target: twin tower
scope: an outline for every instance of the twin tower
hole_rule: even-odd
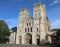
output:
[[[48,18],[46,17],[45,4],[43,4],[40,2],[41,3],[37,3],[33,5],[33,17],[34,18],[30,17],[29,10],[26,8],[22,8],[19,12],[19,18],[17,30],[16,40],[16,44],[29,44],[40,45],[41,43],[45,43],[50,42],[51,44],[51,39],[49,35],[48,37],[48,33],[50,30],[50,24]]]

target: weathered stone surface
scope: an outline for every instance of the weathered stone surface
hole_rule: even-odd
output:
[[[33,20],[30,16],[30,14],[28,9],[26,8],[22,8],[19,12],[19,18],[17,30],[17,34],[13,33],[11,34],[12,38],[10,36],[11,42],[11,44],[24,44],[22,45],[26,44],[30,45],[29,44],[39,45],[43,43],[44,43],[44,44],[48,42],[51,43],[52,43],[51,40],[51,35],[55,32],[51,33],[50,31],[51,31],[50,27],[50,23],[48,19],[47,20],[46,15],[45,4],[40,3],[36,3],[35,5],[34,3],[33,12]]]

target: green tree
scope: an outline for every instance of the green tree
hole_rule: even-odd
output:
[[[57,29],[57,33],[56,40],[57,47],[60,46],[60,29]]]
[[[6,43],[9,39],[8,38],[10,34],[8,26],[4,20],[0,20],[0,43]]]

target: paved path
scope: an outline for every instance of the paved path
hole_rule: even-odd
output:
[[[0,44],[0,47],[53,47],[51,46],[44,46],[32,45],[22,45],[10,44]]]

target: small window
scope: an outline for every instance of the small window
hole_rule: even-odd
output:
[[[48,30],[49,32],[49,27]]]
[[[28,27],[28,22],[27,25]]]
[[[29,33],[29,29],[28,27],[28,31]]]
[[[48,40],[48,35],[46,35],[46,40]]]
[[[37,30],[38,32],[38,27]]]
[[[25,27],[25,31],[26,33],[26,29]]]
[[[31,23],[29,23],[29,26],[31,26]]]
[[[31,33],[32,31],[32,26],[31,28]]]

